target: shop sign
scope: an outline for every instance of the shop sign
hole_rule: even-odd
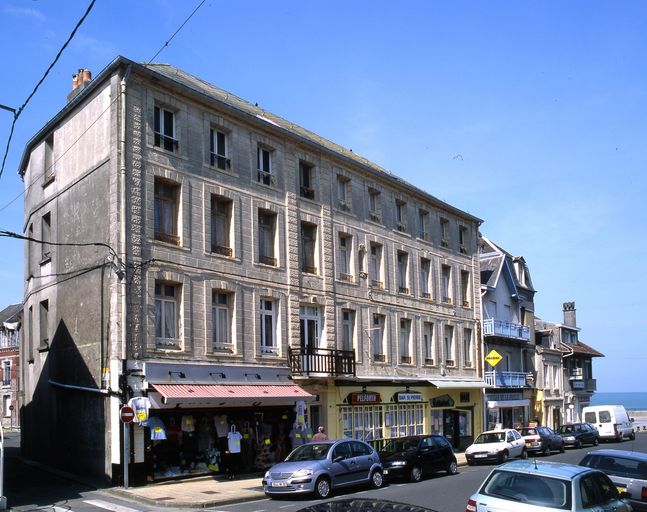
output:
[[[418,402],[422,401],[422,393],[418,392],[399,392],[394,395],[394,401],[398,403],[413,402]]]
[[[432,407],[453,407],[455,403],[453,399],[449,395],[445,394],[438,397],[432,398],[430,401]]]
[[[575,381],[571,381],[571,385],[573,389],[584,389],[584,383],[583,379],[582,381],[573,380]]]
[[[379,393],[375,392],[355,392],[350,394],[348,398],[349,403],[355,405],[360,404],[358,405],[368,404],[381,403],[381,397]]]

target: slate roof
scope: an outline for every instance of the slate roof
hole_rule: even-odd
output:
[[[7,306],[4,310],[0,311],[0,326],[5,322],[9,322],[13,323],[21,320],[23,304],[12,304],[14,305]]]

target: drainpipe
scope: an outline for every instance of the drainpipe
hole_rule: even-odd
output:
[[[126,246],[126,219],[127,215],[126,200],[126,181],[127,177],[126,160],[126,84],[131,72],[131,66],[129,64],[121,81],[120,88],[121,99],[120,108],[119,166],[120,208],[121,208],[120,223],[120,232],[119,255],[122,264],[126,264],[127,253]],[[120,286],[121,304],[121,359],[125,360],[127,356],[126,346],[127,338],[127,274],[121,280]]]

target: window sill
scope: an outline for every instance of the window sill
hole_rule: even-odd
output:
[[[151,240],[150,238],[151,243],[157,246],[172,248],[174,248],[183,251],[190,252],[189,248],[182,245],[182,244],[178,245],[154,238],[152,238]]]
[[[43,258],[39,263],[39,264],[41,267],[51,262],[51,256],[50,256]]]
[[[181,341],[177,339],[156,338],[155,343],[156,348],[162,350],[178,351],[182,351]]]
[[[51,175],[46,175],[43,182],[42,187],[43,189],[47,187],[55,181],[55,174],[52,173]]]

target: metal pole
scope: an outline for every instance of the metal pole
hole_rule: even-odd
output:
[[[123,434],[124,438],[123,447],[123,471],[124,489],[129,489],[129,474],[128,470],[129,466],[130,445],[129,432],[129,425],[127,422],[123,422]]]
[[[4,494],[4,434],[1,422],[0,425],[0,510],[7,510],[7,500]]]

